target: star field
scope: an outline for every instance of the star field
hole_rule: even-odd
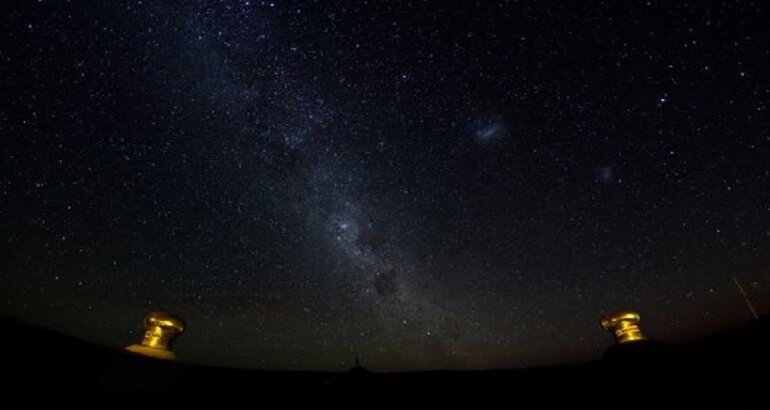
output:
[[[646,334],[664,341],[687,340],[746,322],[748,315],[730,277],[738,276],[761,312],[767,312],[770,293],[770,54],[767,6],[760,2],[485,2],[275,1],[91,2],[65,1],[13,2],[2,6],[3,40],[0,46],[0,159],[0,312],[99,343],[120,347],[137,341],[144,312],[163,309],[186,318],[188,330],[177,343],[180,356],[193,363],[274,369],[347,370],[357,355],[372,370],[472,369],[571,363],[597,358],[612,341],[597,325],[601,313],[630,307],[640,311]]]

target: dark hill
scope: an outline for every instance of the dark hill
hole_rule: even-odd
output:
[[[486,405],[509,408],[530,408],[536,405],[561,404],[591,408],[625,408],[645,405],[650,408],[668,408],[675,404],[689,409],[697,406],[731,408],[770,408],[768,390],[770,318],[766,317],[741,327],[705,339],[674,345],[655,342],[639,342],[631,345],[610,347],[602,359],[582,365],[521,369],[463,372],[370,373],[361,368],[351,373],[283,372],[206,367],[161,361],[126,354],[122,350],[91,344],[3,316],[2,351],[6,354],[2,366],[4,400],[51,401],[90,404],[120,405],[126,403],[198,404],[203,403],[242,403],[255,407],[271,403],[369,407],[427,405]]]

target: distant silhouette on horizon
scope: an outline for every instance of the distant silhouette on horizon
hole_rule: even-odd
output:
[[[355,365],[354,367],[350,369],[350,373],[353,374],[368,374],[369,372],[365,367],[361,366],[360,361],[358,356],[356,356],[355,359]]]

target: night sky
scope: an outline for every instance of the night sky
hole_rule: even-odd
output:
[[[638,309],[646,335],[671,342],[695,338],[747,322],[750,316],[730,277],[738,276],[761,313],[770,311],[770,20],[764,1],[531,2],[227,1],[165,2],[145,1],[7,1],[0,6],[0,312],[94,342],[121,347],[141,340],[143,314],[158,309],[181,315],[189,324],[176,349],[182,358],[193,363],[273,369],[348,370],[357,355],[370,370],[477,369],[572,363],[598,358],[613,339],[597,325],[601,314],[624,308]]]

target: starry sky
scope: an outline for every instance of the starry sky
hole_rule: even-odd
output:
[[[688,340],[747,322],[750,316],[730,277],[738,276],[761,314],[770,310],[770,39],[767,4],[759,1],[550,1],[47,1],[3,2],[0,50],[0,312],[91,341],[120,347],[140,340],[142,315],[151,310],[177,313],[189,323],[176,351],[191,363],[270,369],[347,370],[357,355],[370,370],[480,369],[573,363],[598,358],[613,339],[598,326],[600,314],[624,308],[638,309],[646,335],[669,342]]]

